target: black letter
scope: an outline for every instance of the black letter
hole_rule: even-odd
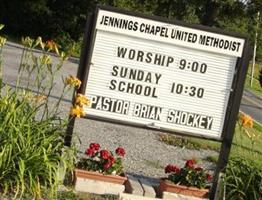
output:
[[[112,76],[117,76],[118,74],[118,66],[114,65],[116,66],[113,66],[113,71],[112,74],[111,72]]]
[[[152,60],[152,53],[148,52],[146,55],[146,57],[145,61],[148,63],[150,63]]]
[[[116,86],[115,84],[118,82],[115,80],[111,80],[110,82],[111,84],[109,88],[112,90],[115,90]]]
[[[118,51],[117,56],[120,57],[124,58],[127,50],[127,48],[124,48],[118,47]]]
[[[104,19],[104,15],[103,14],[102,19],[100,23],[101,24],[102,24]]]

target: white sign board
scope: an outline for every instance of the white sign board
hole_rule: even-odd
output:
[[[85,107],[86,115],[110,120],[147,127],[153,127],[166,130],[213,138],[220,138],[222,133],[229,97],[237,60],[242,54],[245,40],[244,39],[221,34],[158,21],[151,19],[128,15],[99,9],[94,32],[94,40],[86,86],[85,94],[91,101],[91,107]]]

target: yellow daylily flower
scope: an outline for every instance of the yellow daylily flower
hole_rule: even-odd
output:
[[[87,105],[89,106],[90,104],[90,100],[86,98],[87,97],[79,93],[76,95],[75,104],[76,104],[80,106]]]
[[[69,56],[68,54],[63,51],[60,51],[60,58],[64,61],[68,60]]]
[[[22,44],[27,47],[30,47],[31,48],[34,42],[34,40],[27,36],[28,37],[22,37]]]
[[[36,40],[36,46],[39,45],[40,46],[43,51],[45,47],[45,43],[43,42],[41,37],[38,37]]]
[[[72,86],[77,87],[75,88],[79,89],[81,85],[81,81],[77,78],[71,75],[70,76],[66,78],[66,84]]]
[[[47,64],[45,65],[50,64],[51,64],[51,59],[50,55],[47,55],[45,54],[40,56],[40,62],[43,64]]]
[[[80,118],[80,117],[85,115],[83,108],[79,106],[74,106],[73,107],[72,106],[70,110],[70,114],[72,117],[76,117]]]
[[[0,47],[3,47],[6,42],[6,38],[0,36]]]
[[[0,30],[4,28],[5,25],[4,24],[0,24]]]

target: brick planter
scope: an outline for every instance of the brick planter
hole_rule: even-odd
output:
[[[180,194],[182,195],[200,198],[205,198],[207,197],[209,193],[209,189],[201,189],[194,187],[188,187],[180,185],[177,185],[167,181],[163,180],[160,181],[159,189],[160,195],[163,196],[163,193],[166,192]]]
[[[81,192],[85,192],[99,194],[112,194],[117,195],[125,191],[125,185],[124,185],[127,179],[128,178],[116,175],[104,175],[100,173],[96,172],[89,171],[77,169],[75,169],[75,190]]]

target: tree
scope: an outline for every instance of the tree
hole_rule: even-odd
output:
[[[262,10],[262,4],[261,0],[196,0],[193,1],[189,0],[66,0],[15,0],[11,1],[7,0],[2,0],[1,5],[0,22],[5,24],[6,28],[9,32],[18,36],[25,35],[35,36],[42,35],[45,39],[56,38],[65,41],[78,40],[84,34],[85,23],[88,13],[92,12],[97,4],[109,5],[151,15],[156,15],[172,19],[180,20],[191,23],[206,25],[243,33],[248,35],[253,44],[254,40],[255,17],[258,10]],[[258,41],[257,56],[262,58],[262,27],[259,25],[258,34]],[[262,16],[259,23],[261,24]]]
[[[249,30],[251,43],[252,41],[253,45],[255,41],[254,42],[256,31],[257,33],[257,54],[256,56],[257,60],[262,59],[262,15],[262,1],[260,0],[251,0],[249,1],[248,2],[248,7],[247,12],[250,19],[250,28]],[[258,12],[260,12],[260,16],[258,19]]]
[[[25,1],[15,0],[11,1],[7,0],[2,0],[1,3],[0,22],[6,25],[6,29],[13,34],[18,35],[23,35],[28,33],[30,31],[31,35],[35,35],[40,32],[46,32],[45,29],[49,25],[45,23],[45,19],[47,19],[50,11],[47,5],[47,4],[46,0],[23,0]]]

